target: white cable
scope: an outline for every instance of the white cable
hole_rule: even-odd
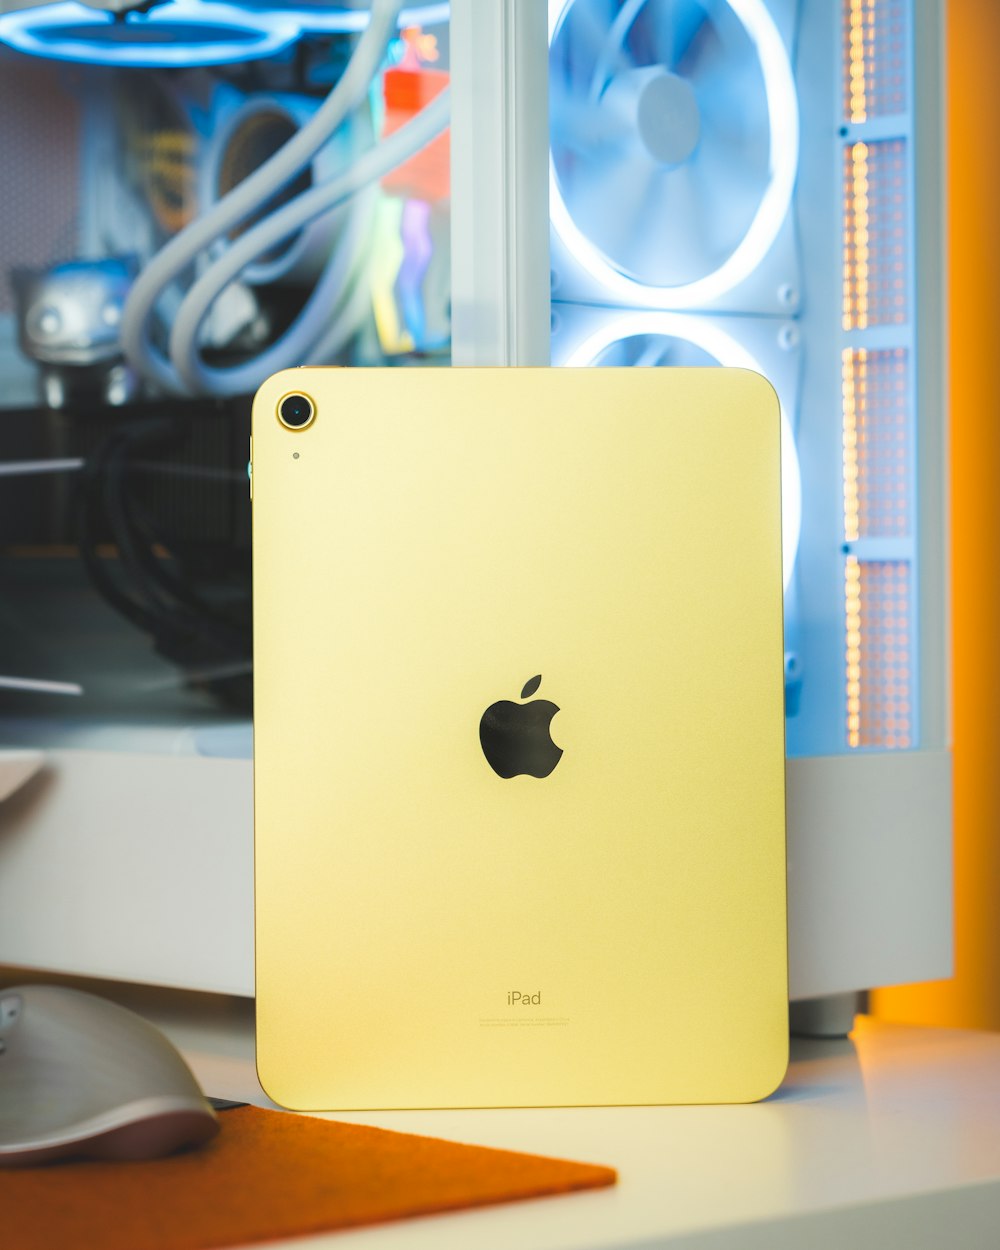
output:
[[[360,205],[351,214],[347,224],[305,304],[278,341],[267,350],[240,364],[222,369],[209,368],[200,362],[200,327],[214,301],[231,280],[229,266],[224,263],[229,249],[202,275],[202,280],[216,274],[221,280],[214,282],[208,304],[203,306],[194,293],[207,288],[200,281],[191,288],[176,311],[170,338],[171,367],[183,386],[190,392],[220,396],[245,394],[256,390],[264,378],[289,363],[300,364],[324,329],[323,319],[339,316],[344,298],[360,282],[362,265],[367,253],[363,243],[371,220]],[[193,319],[194,349],[188,348],[188,320]],[[252,258],[239,267],[237,273],[268,249],[255,247]]]
[[[208,211],[185,228],[145,265],[130,293],[122,315],[122,348],[128,362],[142,375],[170,391],[183,391],[183,381],[150,340],[150,322],[161,294],[184,273],[215,240],[227,234],[296,177],[355,107],[363,101],[383,60],[405,0],[372,0],[370,19],[340,79],[315,114],[279,151],[229,192]]]
[[[81,470],[86,462],[80,458],[62,459],[27,461],[14,461],[0,462],[0,477],[32,475],[76,471]]]
[[[335,208],[415,154],[447,127],[450,116],[450,94],[447,88],[405,125],[357,159],[343,175],[305,192],[242,234],[190,289],[177,314],[170,340],[171,361],[179,376],[192,389],[217,394],[236,394],[246,389],[247,368],[252,368],[256,379],[302,361],[317,337],[324,332],[331,311],[321,303],[323,294],[318,286],[290,332],[295,338],[285,336],[248,365],[222,370],[208,367],[200,360],[198,340],[201,323],[221,291],[255,258],[276,245],[316,217]]]
[[[83,687],[77,683],[72,683],[40,679],[0,676],[0,689],[73,696],[83,695],[84,691]]]

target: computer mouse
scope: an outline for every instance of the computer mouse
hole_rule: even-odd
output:
[[[218,1132],[218,1119],[184,1060],[163,1034],[135,1013],[94,995],[62,986],[26,985],[0,990],[0,1166],[34,1165],[64,1158],[114,1160],[151,1159],[206,1142]]]

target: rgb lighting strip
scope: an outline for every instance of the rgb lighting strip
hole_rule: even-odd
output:
[[[309,34],[357,33],[366,27],[370,16],[366,11],[338,9],[301,9],[293,6],[256,9],[211,0],[170,0],[145,13],[133,12],[122,18],[73,2],[52,4],[0,16],[0,41],[20,52],[38,57],[76,63],[139,68],[186,68],[237,63],[266,58],[285,51]],[[450,6],[447,2],[414,6],[400,12],[399,27],[434,25],[448,19]]]

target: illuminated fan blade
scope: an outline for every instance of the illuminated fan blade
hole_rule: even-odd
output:
[[[662,173],[648,159],[621,152],[618,159],[605,165],[592,164],[573,190],[573,201],[581,206],[580,226],[598,237],[610,255],[621,258],[628,268],[640,257],[650,228],[649,207],[657,199]]]
[[[667,285],[676,285],[693,280],[703,272],[705,252],[710,247],[713,234],[713,200],[718,198],[718,188],[713,188],[713,197],[707,202],[690,163],[667,174],[667,185],[659,216],[660,240],[656,254],[657,270],[664,275],[662,281]]]
[[[683,338],[657,336],[650,341],[661,343],[660,366],[710,366],[719,364],[716,358],[700,347]]]
[[[566,165],[565,179],[560,179],[561,190],[574,208],[574,216],[580,228],[590,237],[604,241],[608,216],[617,210],[618,200],[614,193],[616,172],[620,167],[627,176],[632,166],[632,159],[619,152],[610,161],[594,161],[580,160]]]
[[[623,72],[636,63],[627,45],[627,39],[635,17],[646,0],[625,0],[609,26],[606,37],[595,59],[589,93],[589,99],[596,100],[602,95],[615,73]]]
[[[720,107],[743,106],[765,105],[762,70],[752,45],[748,39],[741,39],[738,47],[725,47],[715,34],[700,41],[700,55],[681,71],[705,102],[717,99]]]
[[[560,142],[581,157],[588,160],[605,159],[612,153],[601,151],[611,145],[617,148],[629,140],[632,121],[621,108],[616,98],[607,98],[595,104],[560,90],[553,90],[550,99],[550,125],[559,136]]]
[[[695,0],[673,0],[673,2],[648,3],[637,19],[628,46],[644,57],[645,62],[662,65],[670,71],[685,76],[692,62],[701,54],[702,44],[714,36],[714,28],[705,8]]]
[[[578,94],[581,101],[589,94],[594,66],[600,63],[608,65],[608,75],[625,71],[631,66],[631,60],[620,42],[608,40],[613,14],[608,11],[609,6],[589,0],[574,0],[568,18],[570,24],[560,71],[565,80]]]
[[[599,239],[609,255],[616,255],[609,243],[612,226],[611,217],[619,217],[631,200],[623,198],[621,193],[628,180],[636,178],[637,171],[648,167],[639,165],[626,150],[618,150],[610,160],[579,161],[572,167],[562,188],[574,208],[574,217],[581,230],[594,239]],[[609,197],[609,186],[614,188],[614,197]]]
[[[758,61],[750,56],[738,60],[719,57],[708,64],[701,64],[691,80],[698,100],[706,146],[719,146],[727,149],[730,161],[729,176],[760,185],[766,180],[769,162],[769,131],[763,82]]]
[[[752,221],[760,202],[760,179],[750,176],[739,135],[734,142],[717,132],[687,169],[691,192],[703,209],[697,228],[707,257],[717,266],[728,257],[744,236]],[[720,187],[726,189],[720,195]]]
[[[634,358],[630,363],[636,367],[654,367],[662,364],[669,353],[669,340],[650,338],[644,342],[640,339],[635,340],[638,350],[634,353]]]

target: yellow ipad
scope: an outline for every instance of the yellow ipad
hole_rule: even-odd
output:
[[[261,1084],[278,1103],[297,1109],[451,1108],[752,1101],[771,1093],[787,1062],[782,586],[778,401],[768,383],[754,373],[728,369],[305,369],[276,374],[256,394],[253,416],[257,1046]]]

